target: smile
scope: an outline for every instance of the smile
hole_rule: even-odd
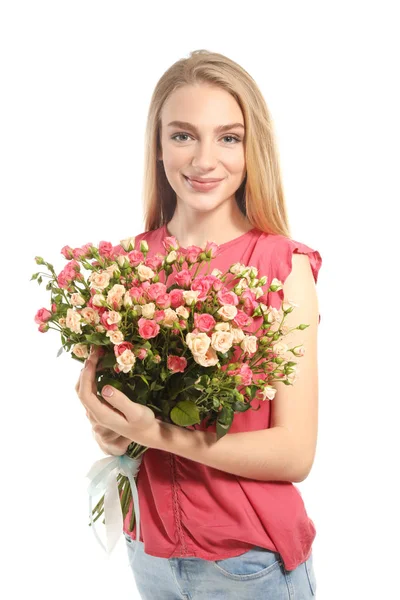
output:
[[[184,176],[183,176],[185,180],[190,187],[190,188],[195,190],[198,191],[208,191],[214,189],[223,181],[222,179],[218,181],[208,182],[199,182],[195,180],[189,179],[188,177]]]

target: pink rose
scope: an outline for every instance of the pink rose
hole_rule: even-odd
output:
[[[107,330],[114,330],[118,329],[118,327],[117,323],[111,323],[109,317],[110,312],[106,309],[101,316],[100,318],[100,322],[106,329]]]
[[[158,296],[166,293],[167,287],[164,283],[160,282],[156,282],[158,283],[151,283],[148,288],[146,292],[149,300],[152,301],[157,301]]]
[[[172,250],[176,250],[179,248],[179,244],[177,240],[174,236],[169,236],[165,237],[162,243],[167,253]]]
[[[39,332],[45,333],[46,332],[49,330],[49,324],[47,323],[45,323],[41,322],[38,328]]]
[[[167,365],[168,369],[169,369],[175,373],[180,372],[184,372],[185,369],[187,365],[187,361],[185,357],[182,357],[174,355],[169,355],[167,359]]]
[[[112,247],[111,256],[112,259],[115,260],[119,257],[117,256],[126,255],[127,255],[127,253],[124,249],[120,243],[119,245],[117,245]]]
[[[127,256],[128,256],[130,264],[132,267],[136,267],[144,260],[144,256],[142,252],[138,250],[133,250],[129,252]]]
[[[172,290],[171,290],[169,294],[171,305],[172,308],[176,308],[184,304],[183,294],[183,290],[181,290],[177,288],[176,288]]]
[[[145,261],[144,262],[145,265],[155,271],[158,267],[162,265],[163,259],[162,255],[156,255],[152,257],[147,257]]]
[[[121,342],[123,343],[114,346],[114,352],[115,356],[118,356],[122,354],[126,350],[132,350],[133,346],[134,345],[128,342]]]
[[[192,276],[190,272],[186,269],[183,269],[179,272],[174,274],[174,278],[179,287],[186,289],[189,289],[192,281]]]
[[[61,253],[63,254],[66,259],[70,259],[74,258],[73,254],[73,250],[70,246],[66,245],[61,249]]]
[[[217,292],[223,288],[225,284],[217,277],[211,275],[208,277],[212,277],[213,279],[213,281],[212,286],[213,290]]]
[[[237,306],[239,302],[238,296],[235,293],[231,291],[227,291],[226,289],[221,289],[217,294],[217,298],[221,305],[228,304],[234,305]]]
[[[144,348],[140,348],[137,352],[136,354],[137,358],[141,360],[145,359],[148,353],[147,349]]]
[[[158,306],[162,309],[164,309],[169,308],[171,304],[169,294],[167,293],[163,294],[159,294],[156,301]]]
[[[138,322],[139,330],[139,334],[142,338],[147,339],[153,338],[157,336],[160,330],[160,327],[154,320],[150,319],[140,318]]]
[[[188,263],[189,264],[193,264],[197,262],[200,254],[203,251],[201,247],[193,245],[188,247],[185,254],[185,258]]]
[[[139,303],[141,299],[144,299],[144,290],[140,287],[133,287],[129,289],[129,295],[134,303],[137,304]]]
[[[213,258],[217,255],[218,249],[219,248],[217,244],[213,242],[207,242],[207,243],[204,249],[204,252],[207,253],[207,254],[209,258]]]
[[[34,318],[35,323],[40,324],[44,323],[50,319],[52,315],[46,308],[42,308],[37,311],[37,312]]]
[[[247,314],[243,311],[239,309],[236,315],[233,319],[233,322],[237,327],[242,328],[250,324],[252,321],[248,314]]]
[[[148,260],[151,260],[151,265],[148,265],[154,270],[156,270],[160,268],[161,267],[164,260],[164,255],[160,253],[156,253],[151,259],[149,257]]]
[[[200,301],[205,300],[207,296],[212,285],[212,284],[208,279],[207,277],[201,276],[192,281],[191,288],[194,291],[199,291],[198,300]]]
[[[157,323],[163,321],[165,318],[165,311],[163,310],[155,310],[153,317],[153,318]]]
[[[104,258],[112,258],[113,247],[111,243],[105,241],[101,241],[99,245],[98,252],[99,250],[99,255]]]
[[[208,332],[215,326],[216,322],[213,316],[207,313],[202,314],[194,313],[194,327],[200,331],[204,332]]]

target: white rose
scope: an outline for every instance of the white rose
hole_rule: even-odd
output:
[[[294,365],[294,366],[290,368],[294,370],[293,371],[287,374],[287,378],[290,383],[293,384],[296,382],[298,375],[300,372],[300,370],[297,365]]]
[[[111,276],[109,275],[111,274],[106,271],[101,271],[103,272],[93,272],[89,277],[89,281],[90,281],[93,288],[97,290],[104,290],[109,284]]]
[[[205,354],[193,354],[193,357],[196,363],[206,367],[213,366],[218,363],[218,357],[214,349],[210,347]]]
[[[221,331],[217,331],[212,334],[211,339],[211,345],[215,350],[220,352],[225,353],[232,347],[233,338],[233,334],[231,332]]]
[[[227,322],[219,322],[214,326],[214,330],[219,331],[230,331],[231,329],[231,324]]]
[[[241,340],[240,346],[244,352],[251,354],[253,354],[257,349],[257,337],[253,335],[245,335],[245,336],[242,341]]]
[[[117,362],[122,372],[127,373],[131,370],[134,365],[136,361],[136,358],[132,351],[128,349],[126,349],[122,354],[117,357]]]
[[[224,320],[231,320],[236,316],[238,311],[237,310],[236,306],[228,304],[224,304],[217,312]]]
[[[212,272],[211,271],[211,275],[217,277],[217,278],[221,277],[221,276],[223,273],[220,269],[214,268]]]
[[[103,333],[107,330],[106,329],[103,325],[98,324],[100,325],[96,325],[95,329],[97,333],[98,332]]]
[[[100,321],[100,317],[97,311],[90,307],[85,307],[80,311],[81,316],[87,323],[91,325],[95,325],[99,323]]]
[[[188,332],[186,336],[186,343],[193,354],[205,354],[210,346],[211,341],[209,337],[205,332],[201,332],[196,334],[192,332]]]
[[[80,321],[81,321],[81,317],[79,313],[73,309],[68,308],[67,311],[66,321],[66,325],[72,332],[77,333],[82,333]]]
[[[71,295],[70,302],[73,306],[81,306],[85,304],[85,299],[78,293],[74,293]]]
[[[245,335],[243,331],[239,328],[235,327],[236,328],[232,328],[233,340],[233,344],[238,344],[244,339]]]
[[[272,280],[270,286],[277,286],[277,288],[273,291],[278,291],[282,289],[283,289],[283,287],[281,281],[276,278],[272,278],[274,279]]]
[[[87,344],[80,343],[76,343],[71,351],[79,358],[88,358],[89,354],[89,352]]]
[[[146,304],[141,307],[143,317],[148,319],[152,319],[154,315],[156,306],[155,303],[151,302]]]
[[[249,274],[252,279],[256,278],[258,274],[258,269],[256,267],[252,266],[249,270]]]
[[[166,263],[169,264],[171,264],[175,262],[177,259],[177,252],[174,250],[173,250],[167,255],[166,259]]]
[[[297,357],[301,357],[305,355],[305,349],[304,345],[299,345],[292,348],[292,353]]]
[[[183,293],[183,297],[186,304],[190,306],[191,305],[196,303],[197,301],[198,296],[201,292],[198,290],[184,290]]]
[[[138,315],[142,315],[142,305],[138,304],[135,304],[133,308],[134,308],[134,309],[137,313]]]
[[[126,292],[126,290],[124,286],[120,284],[115,284],[109,291],[107,297],[107,303],[111,306],[121,308],[122,302],[123,297]]]
[[[130,266],[130,262],[128,257],[125,255],[119,255],[116,260],[117,260],[118,265],[122,268],[124,268]]]
[[[109,325],[110,325],[119,323],[121,320],[121,316],[119,312],[115,311],[110,311],[108,312],[107,321]]]
[[[232,267],[228,270],[233,274],[236,275],[240,275],[245,268],[246,268],[245,265],[244,265],[239,262],[238,262],[231,266]]]
[[[140,280],[141,281],[149,280],[153,278],[155,275],[154,271],[149,267],[142,264],[137,267],[137,273]]]
[[[249,287],[247,280],[244,278],[243,278],[239,280],[239,281],[235,286],[234,291],[235,289],[235,293],[238,293],[240,296],[240,292],[241,292]],[[239,291],[236,291],[237,290]]]
[[[94,294],[92,298],[92,304],[95,306],[101,307],[106,305],[106,299],[104,295],[102,294]]]
[[[113,263],[106,268],[105,271],[109,273],[112,278],[115,275],[120,275],[120,272],[117,264]]]
[[[58,323],[59,321],[59,325],[64,328],[65,326],[66,328],[66,319],[64,317],[60,317]]]
[[[173,309],[169,308],[165,309],[164,308],[164,312],[165,316],[162,322],[163,324],[164,325],[168,327],[172,327],[174,322],[179,320],[177,316],[177,314]]]
[[[106,335],[110,340],[113,344],[117,345],[123,342],[124,341],[124,337],[122,332],[118,330],[108,330],[106,334]]]
[[[277,390],[273,387],[269,385],[265,385],[261,390],[262,394],[262,400],[267,400],[265,399],[272,400],[273,400],[276,394],[276,392]]]
[[[184,319],[188,319],[190,314],[190,313],[187,308],[183,306],[180,306],[175,309],[176,314],[183,318]]]
[[[125,308],[131,307],[133,304],[132,298],[129,292],[130,291],[126,291],[125,295],[124,293],[123,303]]]
[[[135,245],[135,237],[129,237],[120,241],[120,244],[124,250],[128,252],[134,249]]]
[[[288,347],[287,344],[281,341],[279,341],[272,345],[272,351],[277,354],[279,355],[283,355],[284,354],[288,351]]]

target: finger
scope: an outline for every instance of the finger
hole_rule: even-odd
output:
[[[81,398],[86,395],[94,393],[93,385],[95,389],[97,391],[94,381],[96,366],[100,355],[96,351],[91,353],[87,359],[86,359],[84,368],[81,371],[78,384],[78,396]]]

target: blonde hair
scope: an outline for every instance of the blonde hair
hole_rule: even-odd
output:
[[[220,87],[232,95],[238,103],[243,113],[245,125],[245,147],[246,177],[235,194],[237,204],[252,226],[268,233],[275,233],[290,237],[287,211],[285,202],[281,177],[278,152],[271,117],[265,101],[255,81],[240,65],[221,54],[201,49],[191,52],[188,58],[178,60],[162,75],[153,92],[148,113],[145,137],[145,142],[143,198],[146,231],[157,229],[171,220],[176,206],[176,194],[166,177],[162,161],[157,160],[161,149],[160,135],[161,123],[161,111],[164,103],[171,93],[183,86],[204,83]]]

